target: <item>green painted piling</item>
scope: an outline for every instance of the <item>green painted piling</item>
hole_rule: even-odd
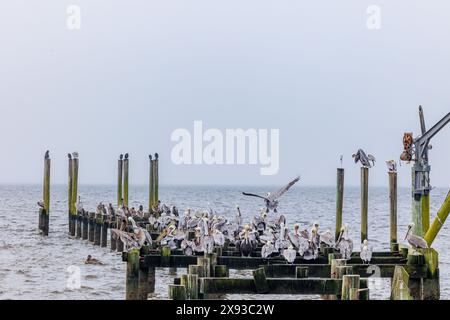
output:
[[[102,216],[103,223],[101,227],[101,247],[107,247],[108,230],[109,224],[108,217],[105,215]]]
[[[448,216],[450,212],[450,191],[449,191],[441,207],[438,212],[436,217],[433,222],[431,226],[428,230],[424,237],[428,244],[428,246],[431,246],[434,240],[442,227]]]
[[[122,193],[122,188],[123,170],[123,161],[124,160],[120,159],[118,161],[118,175],[117,194],[117,203],[118,207],[121,207],[122,205],[123,194]]]
[[[170,247],[166,246],[161,248],[161,262],[162,266],[167,266],[167,268],[170,264],[170,259],[171,251]]]
[[[397,206],[398,208],[397,199],[397,172],[389,172],[389,189],[390,211],[390,241],[391,251],[398,251],[397,236]]]
[[[79,160],[78,158],[74,158],[73,160],[72,158],[72,179],[73,186],[72,186],[71,207],[71,214],[72,222],[70,234],[71,236],[75,236],[76,230],[76,217],[77,211],[76,204],[78,197],[78,172]]]
[[[123,160],[123,203],[127,208],[129,204],[128,200],[129,192],[129,159],[127,158]]]
[[[344,169],[342,168],[338,168],[337,171],[337,178],[336,199],[336,215],[335,236],[335,241],[337,241],[341,230],[342,224],[343,205],[344,185]]]
[[[139,268],[139,276],[138,295],[138,299],[141,300],[146,300],[148,299],[148,295],[150,292],[149,270],[149,267],[140,265]],[[147,255],[149,251],[149,245],[145,245],[141,247],[140,254],[143,256]]]
[[[186,288],[184,285],[180,285],[170,284],[169,287],[169,293],[168,295],[170,300],[186,300]]]
[[[361,170],[361,244],[364,240],[368,239],[368,194],[369,172],[369,168],[365,167],[362,167]]]
[[[126,300],[138,300],[139,282],[139,249],[135,249],[131,249],[128,253],[127,258],[127,263],[126,284]]]

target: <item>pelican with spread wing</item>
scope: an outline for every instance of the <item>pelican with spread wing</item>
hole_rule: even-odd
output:
[[[272,193],[268,192],[266,196],[262,196],[250,193],[243,192],[242,194],[246,196],[258,197],[264,200],[267,214],[271,209],[272,211],[276,213],[277,212],[278,200],[281,196],[285,193],[296,183],[300,180],[300,177],[296,177],[295,179],[290,182],[285,186],[277,191],[277,192]]]

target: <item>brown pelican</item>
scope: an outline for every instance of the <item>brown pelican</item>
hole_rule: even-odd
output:
[[[270,210],[272,210],[276,213],[277,212],[278,200],[281,196],[291,188],[294,184],[300,180],[300,177],[296,177],[296,178],[280,189],[276,192],[272,193],[268,192],[266,196],[262,196],[250,193],[242,192],[243,195],[248,196],[257,197],[263,199],[265,204],[267,214]]]
[[[129,155],[128,153],[125,153],[124,159],[128,159]]]
[[[88,255],[86,261],[85,259],[85,264],[102,265],[104,265],[104,263],[99,260],[94,258],[90,255]]]
[[[119,159],[122,160],[123,160],[123,154],[120,154]]]
[[[242,257],[248,257],[250,256],[253,249],[253,245],[251,240],[250,237],[250,229],[248,225],[246,225],[244,229],[243,234],[244,238],[241,240],[236,241],[236,246],[240,252]]]
[[[67,154],[68,156],[69,161],[71,158],[72,160],[72,155],[70,153]]]
[[[37,203],[40,208],[44,209],[45,207],[45,205],[43,201],[38,201]]]
[[[339,249],[343,259],[350,259],[351,255],[353,251],[353,242],[348,236],[348,226],[346,225],[342,226],[336,245],[337,249]]]
[[[271,241],[269,240],[262,246],[261,251],[261,257],[265,259],[269,257],[275,252],[275,248]]]
[[[287,262],[291,264],[294,263],[296,256],[297,252],[294,249],[292,245],[291,245],[288,247],[289,248],[282,251],[282,255],[286,260]]]
[[[330,247],[333,247],[334,245],[334,237],[329,229],[328,230],[322,233],[320,233],[320,242]]]
[[[360,257],[363,262],[363,264],[368,263],[366,264],[370,264],[370,263],[372,256],[373,249],[371,245],[370,247],[368,240],[366,239],[365,239],[362,244],[361,247]]]
[[[148,231],[140,227],[138,227],[135,221],[132,217],[128,217],[128,221],[130,221],[132,225],[133,232],[136,238],[139,245],[140,246],[144,245],[145,241],[146,242],[150,245],[152,244],[152,239]]]
[[[77,212],[81,212],[80,213],[84,212],[83,204],[81,200],[81,196],[79,194],[78,199],[78,200],[75,205],[76,207]]]
[[[397,164],[395,160],[388,160],[390,161],[386,161],[386,164],[389,172],[397,172]]]
[[[405,241],[406,239],[410,245],[415,248],[428,248],[428,244],[427,243],[422,237],[412,234],[411,231],[414,226],[414,223],[410,223],[408,226],[408,230],[405,237]]]
[[[45,159],[49,159],[49,151],[48,149],[45,153],[44,157]]]
[[[352,156],[354,159],[354,160],[356,164],[359,160],[361,162],[362,166],[369,168],[370,168],[375,165],[375,162],[376,160],[374,156],[370,154],[366,155],[366,154],[362,149],[358,149],[357,153],[352,155]]]

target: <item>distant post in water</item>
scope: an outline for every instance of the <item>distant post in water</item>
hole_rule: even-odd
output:
[[[158,153],[155,153],[155,158],[153,168],[154,172],[153,177],[154,180],[153,184],[154,188],[154,192],[153,199],[154,205],[157,205],[159,196],[158,191],[159,193],[159,175],[158,170],[159,157]]]
[[[342,224],[343,205],[344,185],[344,169],[342,168],[338,168],[337,171],[337,179],[336,200],[336,219],[335,236],[335,240],[337,241],[341,230]]]
[[[361,167],[361,242],[362,242],[367,239],[368,239],[368,188],[369,172],[369,168],[365,167]]]
[[[123,202],[124,206],[128,207],[128,190],[129,182],[128,184],[129,176],[129,163],[128,154],[129,153],[125,154],[125,158],[123,161]]]
[[[48,236],[49,228],[49,223],[50,201],[50,173],[51,161],[49,155],[49,151],[46,151],[44,158],[44,170],[43,193],[43,206],[40,210],[39,215],[39,227],[40,231],[44,236]]]
[[[390,211],[390,243],[391,251],[398,251],[397,226],[397,171],[389,171],[389,189]]]
[[[122,194],[122,184],[123,166],[123,155],[121,154],[118,161],[118,176],[117,195],[117,204],[119,208],[122,204],[123,195]]]
[[[72,201],[71,208],[71,218],[72,222],[71,229],[71,233],[70,231],[71,236],[75,236],[77,211],[76,204],[78,197],[78,164],[79,166],[78,153],[73,151],[72,155],[73,159],[72,158],[73,171],[72,176],[73,174],[73,183],[71,201]]]
[[[154,189],[154,184],[153,186],[154,181],[153,177],[154,175],[153,168],[153,164],[152,155],[149,155],[150,164],[149,183],[149,212],[150,214],[153,210],[153,206],[154,200],[153,201]]]
[[[69,236],[71,233],[73,221],[72,218],[72,205],[73,175],[73,171],[72,166],[73,168],[73,162],[72,157],[70,153],[68,153],[68,210],[69,230]]]

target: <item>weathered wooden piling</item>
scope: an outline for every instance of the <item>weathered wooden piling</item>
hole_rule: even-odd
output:
[[[369,172],[369,168],[365,167],[361,167],[361,244],[364,240],[368,239],[368,192]]]
[[[78,171],[79,161],[78,157],[73,157],[72,162],[72,181],[73,187],[72,185],[71,206],[71,212],[70,210],[72,223],[71,226],[70,233],[71,237],[76,235],[76,221],[77,209],[76,204],[78,197]]]
[[[71,234],[72,226],[73,222],[72,217],[72,199],[73,191],[72,193],[73,187],[73,160],[71,154],[68,154],[68,214],[69,228],[68,232],[70,236]]]
[[[77,212],[76,219],[77,224],[76,229],[76,238],[82,238],[82,228],[83,216],[82,212]]]
[[[40,231],[43,236],[48,236],[49,228],[50,201],[50,173],[51,161],[49,156],[49,152],[47,151],[44,158],[44,171],[43,194],[43,205],[44,207],[39,210]]]
[[[169,294],[168,292],[169,299],[176,300],[186,300],[186,288],[184,285],[180,285],[170,284],[169,287]]]
[[[127,255],[127,263],[126,286],[126,300],[138,300],[139,274],[139,249],[131,249]]]
[[[258,268],[258,269],[252,271],[255,288],[258,294],[263,294],[269,292],[270,288],[269,288],[264,268]]]
[[[106,215],[103,215],[103,222],[101,230],[101,247],[107,247],[107,243],[108,233],[109,223],[108,219]]]
[[[120,157],[118,161],[118,175],[117,194],[117,203],[118,207],[121,207],[122,205],[123,194],[122,193],[122,188],[123,170],[123,155],[120,155]]]
[[[359,275],[344,275],[342,278],[342,288],[341,299],[344,300],[359,300],[360,277]]]
[[[215,265],[214,272],[214,276],[217,277],[229,277],[229,270],[227,266],[225,265]]]
[[[94,245],[96,245],[100,246],[101,242],[101,231],[103,223],[103,221],[102,214],[97,213],[95,217],[95,222],[94,229],[95,227],[94,234]]]
[[[161,264],[164,266],[169,266],[170,264],[170,259],[171,251],[170,247],[166,246],[162,247],[161,248]]]
[[[139,300],[148,300],[148,294],[154,292],[155,278],[155,271],[154,267],[143,266],[141,264],[139,267],[139,274],[138,297]],[[141,255],[143,256],[147,255],[149,251],[149,245],[144,245],[141,249]]]
[[[391,251],[398,251],[399,249],[398,245],[397,232],[397,176],[397,172],[389,172],[389,189],[390,211],[390,245]]]
[[[87,240],[88,238],[88,233],[89,217],[89,213],[85,211],[82,214],[82,238],[83,240]]]
[[[90,214],[89,212],[89,218],[88,222],[89,226],[88,227],[88,238],[89,242],[94,242],[95,240],[95,213],[91,212]]]
[[[154,182],[153,184],[154,188],[153,193],[154,191],[153,199],[154,205],[157,204],[158,204],[159,196],[159,157],[158,153],[155,153],[155,157],[153,169],[154,169],[154,173],[153,176]]]
[[[187,294],[187,298],[193,300],[198,299],[199,291],[199,282],[198,275],[196,274],[188,274],[187,277],[187,283],[186,288]]]
[[[335,237],[335,241],[337,241],[341,230],[342,224],[343,205],[344,185],[344,169],[342,168],[338,168],[337,171],[337,178],[336,199],[336,216]]]
[[[128,199],[129,201],[128,195],[129,197],[129,164],[128,153],[127,155],[126,153],[125,158],[123,161],[123,202],[124,206],[128,207],[129,204]]]
[[[150,213],[153,212],[154,198],[154,176],[153,165],[154,163],[150,154],[149,157],[150,162],[149,183],[149,211]]]

